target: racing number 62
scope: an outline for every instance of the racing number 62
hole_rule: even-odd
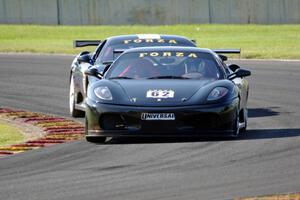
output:
[[[146,97],[149,98],[174,98],[174,91],[172,90],[148,90],[147,93]]]

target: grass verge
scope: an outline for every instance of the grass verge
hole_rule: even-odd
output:
[[[4,146],[12,144],[15,144],[23,141],[24,139],[24,137],[22,133],[16,128],[4,122],[0,122],[0,146]]]
[[[55,53],[74,54],[79,52],[83,49],[73,49],[72,42],[75,39],[103,39],[110,36],[125,34],[148,33],[173,34],[185,36],[192,39],[196,39],[198,47],[211,48],[242,48],[242,58],[270,58],[293,59],[300,59],[300,25],[207,25],[195,25],[175,25],[153,26],[145,26],[141,25],[125,26],[51,26],[29,25],[0,25],[0,52],[21,52],[44,53]]]

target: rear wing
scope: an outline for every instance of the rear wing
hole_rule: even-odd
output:
[[[211,50],[218,54],[220,58],[224,61],[228,60],[227,56],[221,54],[239,54],[239,59],[241,55],[240,56],[241,52],[241,49],[213,49]]]
[[[196,40],[194,39],[189,40],[194,43],[195,44],[196,44]]]
[[[241,49],[213,49],[211,50],[218,54],[239,54],[241,53]],[[114,49],[113,52],[116,53],[122,53],[127,50],[129,49]]]
[[[241,53],[241,49],[213,49],[211,50],[218,54],[239,54]],[[116,53],[122,53],[127,50],[129,49],[114,49],[113,52]]]
[[[121,54],[125,51],[129,49],[114,49],[113,52],[113,56],[115,60],[120,54]]]
[[[211,50],[218,54],[241,54],[241,49],[213,49]]]
[[[218,54],[241,54],[241,49],[213,49],[211,50]],[[119,52],[119,54],[124,52],[125,51],[129,49],[115,49],[114,48],[113,53],[118,54]]]
[[[120,54],[129,49],[114,49],[113,52],[115,54]]]
[[[73,47],[75,48],[79,47],[92,46],[98,46],[101,42],[101,40],[74,40],[73,43]]]

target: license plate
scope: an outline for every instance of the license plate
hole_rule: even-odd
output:
[[[142,113],[141,118],[143,120],[175,120],[175,114],[173,113]]]

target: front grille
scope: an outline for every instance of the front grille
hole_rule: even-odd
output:
[[[100,127],[105,130],[124,130],[125,126],[125,125],[124,121],[120,115],[116,114],[105,114],[101,116],[99,120]]]
[[[209,130],[215,129],[218,127],[220,127],[220,120],[219,115],[211,113],[203,113],[199,114],[195,114],[183,115],[181,119],[179,120],[180,126],[186,127],[190,127],[194,129]]]
[[[104,130],[116,130],[141,131],[145,133],[149,132],[149,133],[153,134],[157,133],[157,134],[166,132],[167,133],[174,133],[178,131],[191,131],[220,130],[225,130],[233,128],[234,119],[233,112],[229,112],[221,115],[214,113],[197,113],[183,112],[175,113],[176,119],[168,121],[169,120],[157,120],[159,121],[151,120],[141,120],[141,113],[137,112],[129,112],[127,113],[122,113],[118,114],[114,113],[101,115],[99,121],[100,127]]]
[[[139,129],[141,125],[140,122],[139,118],[135,117],[137,116],[133,116],[122,114],[105,114],[101,116],[99,120],[100,127],[104,130],[122,130]]]

